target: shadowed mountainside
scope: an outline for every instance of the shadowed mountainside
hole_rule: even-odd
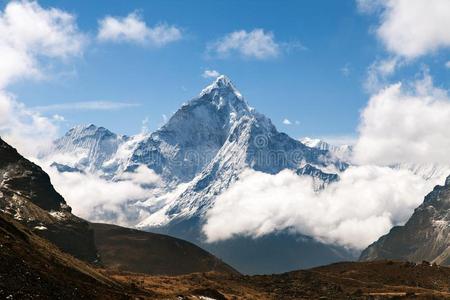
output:
[[[442,265],[450,265],[450,177],[448,176],[444,186],[437,185],[425,198],[423,203],[416,209],[411,217],[404,226],[399,226],[392,228],[390,232],[371,245],[365,250],[361,254],[360,260],[365,261],[385,259],[407,260],[417,262],[424,260],[436,263]]]
[[[89,263],[94,263],[100,266],[111,267],[126,271],[170,275],[212,271],[237,273],[232,268],[204,250],[188,242],[176,238],[132,230],[116,226],[103,224],[91,224],[71,213],[71,209],[53,187],[47,174],[39,167],[21,156],[16,150],[0,139],[0,198],[0,211],[10,215],[16,220],[27,226],[31,231],[55,244],[63,251]]]
[[[177,275],[186,274],[194,272],[203,272],[214,271],[224,273],[238,274],[239,273],[214,256],[191,243],[178,239],[164,235],[145,232],[107,224],[92,223],[91,227],[94,231],[95,243],[97,247],[102,263],[109,268],[134,272],[150,274],[160,274]]]

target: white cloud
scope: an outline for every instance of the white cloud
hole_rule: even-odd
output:
[[[36,2],[20,1],[14,1],[7,4],[0,16],[0,71],[0,88],[4,87],[15,79],[23,77],[31,77],[38,78],[42,76],[38,60],[41,57],[60,58],[66,58],[73,55],[77,55],[81,54],[83,47],[86,42],[86,38],[78,30],[74,16],[63,11],[54,8],[44,9]]]
[[[448,61],[445,63],[445,67],[450,69],[450,61]]]
[[[289,119],[285,118],[284,118],[282,122],[284,125],[292,125],[292,123]]]
[[[134,12],[123,18],[108,16],[99,21],[99,29],[97,37],[100,41],[127,42],[132,42],[145,45],[157,46],[160,47],[178,40],[182,39],[182,31],[178,28],[172,25],[163,24],[159,24],[153,27],[148,27],[139,14]]]
[[[33,110],[41,112],[54,111],[77,110],[116,110],[120,109],[136,107],[140,106],[140,104],[134,103],[130,103],[107,101],[92,101],[88,102],[81,102],[65,103],[34,107]]]
[[[388,232],[392,226],[406,221],[412,212],[423,200],[424,196],[436,182],[427,182],[420,177],[406,170],[396,170],[386,167],[365,166],[361,167],[351,167],[341,174],[341,180],[328,186],[325,190],[314,192],[311,177],[300,177],[290,170],[286,170],[274,175],[249,170],[243,173],[238,181],[217,198],[215,205],[207,214],[207,221],[203,229],[210,242],[227,239],[237,235],[257,237],[283,230],[287,230],[313,237],[321,242],[337,244],[350,248],[363,249],[382,235]]]
[[[49,162],[42,162],[41,160],[40,164],[50,176],[54,185],[73,209],[74,214],[89,220],[99,222],[111,222],[126,226],[132,226],[149,216],[149,212],[138,205],[140,201],[143,201],[152,196],[152,192],[143,186],[156,186],[160,184],[160,179],[155,173],[144,166],[140,166],[134,173],[125,173],[115,181],[109,181],[100,177],[96,174],[72,172],[59,173],[55,168],[49,167]]]
[[[208,50],[213,52],[220,57],[226,57],[234,53],[236,53],[244,57],[259,59],[267,59],[277,57],[280,53],[280,45],[275,40],[273,33],[264,31],[263,29],[255,29],[250,32],[243,30],[231,32],[208,47]]]
[[[29,157],[34,157],[56,137],[57,131],[54,121],[61,121],[61,118],[47,118],[28,108],[11,94],[5,91],[6,86],[15,80],[25,77],[39,78],[45,76],[41,71],[41,58],[53,58],[66,59],[71,56],[80,55],[86,42],[86,37],[78,30],[74,16],[63,11],[54,8],[44,9],[37,2],[19,1],[12,1],[7,4],[4,10],[0,15],[0,128],[0,134],[6,141],[14,146],[23,154]]]
[[[202,77],[207,78],[215,78],[221,75],[220,74],[218,71],[214,70],[205,70],[202,75]]]
[[[16,148],[24,155],[28,157],[35,157],[42,151],[51,144],[51,142],[56,138],[58,130],[54,123],[49,119],[29,109],[23,104],[19,102],[11,95],[0,91],[0,136],[7,142]]]
[[[383,4],[385,0],[356,0],[357,7],[360,12],[362,13],[366,13],[368,14],[377,12],[381,11]]]
[[[361,115],[361,122],[359,128],[359,137],[354,149],[356,162],[362,164],[373,163],[383,165],[387,165],[399,163],[429,163],[450,164],[450,158],[448,151],[450,144],[450,136],[448,132],[450,125],[450,99],[444,90],[434,87],[430,76],[426,73],[423,79],[416,82],[411,86],[399,83],[390,85],[373,96]]]
[[[64,122],[65,120],[64,116],[58,114],[54,114],[52,117],[53,120],[59,122]]]
[[[377,36],[381,39],[388,51],[395,54],[406,58],[411,59],[434,52],[442,48],[446,48],[450,47],[450,31],[446,29],[450,28],[450,2],[447,0],[381,0],[374,1],[366,0],[358,0],[357,3],[361,11],[368,12],[378,12],[380,15],[380,23],[376,31]]]
[[[367,77],[364,83],[364,88],[369,92],[374,92],[379,90],[386,85],[387,80],[390,75],[394,74],[398,66],[402,64],[402,63],[398,58],[394,57],[394,58],[385,59],[381,60],[377,60],[370,65],[367,72]]]

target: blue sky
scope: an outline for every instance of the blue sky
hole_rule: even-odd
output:
[[[60,105],[41,112],[49,116],[56,114],[63,116],[62,131],[78,123],[93,123],[104,126],[118,133],[131,134],[139,132],[143,120],[148,118],[151,131],[163,123],[163,115],[169,116],[184,102],[195,96],[214,79],[201,77],[204,70],[215,70],[230,77],[249,103],[259,111],[269,116],[278,128],[294,137],[307,136],[354,136],[358,125],[360,112],[366,105],[371,93],[365,86],[369,68],[375,61],[392,57],[373,32],[379,21],[379,14],[360,13],[354,0],[329,1],[273,1],[107,1],[38,1],[43,8],[55,7],[76,16],[79,29],[89,41],[81,55],[56,62],[52,61],[46,66],[49,77],[44,80],[19,80],[7,89],[29,107]],[[162,24],[179,28],[182,38],[160,47],[131,42],[100,41],[96,38],[100,20],[107,16],[122,18],[134,12],[150,27]],[[258,28],[271,35],[278,48],[278,55],[262,58],[242,55],[234,52],[224,57],[215,54],[207,48],[231,32],[242,30],[249,32]],[[445,88],[449,78],[449,71],[444,66],[448,53],[439,51],[408,63],[388,79],[393,82],[414,77],[425,68],[431,69],[436,85]],[[108,101],[135,104],[115,110],[87,110],[61,109],[61,104],[93,101]],[[285,118],[294,124],[282,124]],[[7,2],[1,1],[3,8]]]

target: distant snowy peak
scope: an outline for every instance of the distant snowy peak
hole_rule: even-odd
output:
[[[65,135],[54,142],[53,151],[48,156],[53,156],[57,159],[56,163],[64,164],[77,169],[89,171],[97,171],[102,169],[104,163],[114,157],[121,145],[131,139],[126,136],[120,136],[103,127],[98,127],[92,124],[88,125],[79,125],[69,130]]]
[[[414,174],[421,177],[425,180],[430,180],[441,181],[449,175],[450,171],[450,166],[441,164],[431,163],[424,163],[420,164],[414,163],[399,163],[388,166],[394,169],[403,170],[409,170]],[[353,164],[352,163],[353,146],[347,145],[336,146],[328,143],[323,140],[306,137],[299,140],[307,146],[312,148],[329,151],[333,156],[349,164]]]
[[[315,139],[307,137],[303,138],[299,140],[304,144],[309,147],[328,151],[336,157],[348,163],[350,163],[351,157],[352,157],[353,147],[350,145],[344,145],[338,146],[327,143],[327,142],[320,139]]]

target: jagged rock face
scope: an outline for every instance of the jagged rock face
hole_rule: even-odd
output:
[[[64,154],[68,155],[67,160],[71,160],[70,162],[64,161],[62,162],[70,164],[69,168],[72,168],[89,171],[97,171],[105,169],[105,164],[114,157],[121,145],[129,140],[129,138],[125,136],[119,136],[104,128],[90,124],[77,126],[68,131],[64,136],[56,140],[54,143],[52,152],[65,155]],[[63,166],[63,164],[58,165]]]
[[[49,176],[38,166],[25,159],[13,148],[7,144],[0,138],[0,191],[5,195],[11,197],[14,195],[22,196],[29,199],[36,205],[45,210],[53,210],[58,211],[62,209],[69,209],[64,199],[54,188],[51,184]]]
[[[170,181],[190,183],[176,200],[163,207],[168,223],[175,219],[185,219],[203,215],[214,203],[215,197],[224,191],[239,178],[239,174],[247,168],[266,173],[275,174],[285,169],[297,170],[309,163],[317,168],[328,168],[336,172],[344,170],[348,165],[330,155],[329,151],[309,147],[283,133],[278,132],[270,119],[250,108],[241,95],[226,77],[221,76],[211,85],[202,91],[199,96],[189,102],[176,112],[166,125],[139,144],[131,160],[136,164],[143,163]],[[143,228],[155,226],[151,217],[137,226]],[[308,168],[302,171],[299,175],[315,176],[319,173]],[[323,180],[320,176],[316,180]]]
[[[144,164],[170,182],[189,182],[214,158],[228,137],[229,131],[235,120],[251,114],[250,109],[231,84],[226,78],[221,78],[212,86],[201,93],[199,97],[182,106],[163,127],[152,134],[138,144],[131,158],[130,168],[136,165]]]
[[[0,211],[12,215],[15,219],[28,226],[32,231],[56,244],[62,250],[78,258],[91,262],[97,261],[97,254],[94,243],[93,234],[87,222],[71,214],[71,210],[61,195],[54,189],[47,174],[38,166],[21,156],[16,150],[0,139],[0,188]]]
[[[363,261],[385,259],[392,259],[407,260],[417,262],[424,260],[450,266],[450,177],[448,177],[444,186],[436,186],[431,193],[426,196],[424,202],[416,209],[411,217],[404,226],[399,226],[392,228],[390,232],[364,250],[360,258]]]

